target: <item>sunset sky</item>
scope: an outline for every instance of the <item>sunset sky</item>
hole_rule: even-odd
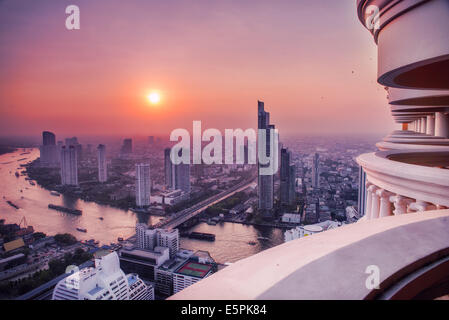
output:
[[[355,0],[199,0],[195,1],[155,0],[72,0],[68,1],[30,0],[0,0],[0,135],[39,135],[42,130],[54,131],[58,135],[151,135],[168,134],[175,128],[191,129],[193,120],[201,120],[205,128],[247,128],[256,126],[257,99],[263,101],[281,135],[312,133],[334,134],[387,133],[394,128],[383,87],[376,83],[377,49],[372,38],[357,19]],[[79,5],[81,13],[81,29],[68,31],[65,27],[65,7],[71,4]],[[153,106],[146,96],[154,91],[161,93],[161,101]]]

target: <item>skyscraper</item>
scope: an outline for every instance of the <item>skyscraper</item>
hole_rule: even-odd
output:
[[[190,193],[191,189],[190,180],[190,164],[185,164],[181,163],[176,165],[171,162],[170,153],[170,148],[164,149],[165,184],[171,189],[175,190],[179,189],[186,193]]]
[[[167,187],[172,188],[172,179],[173,181],[172,174],[172,163],[170,157],[171,148],[166,148],[164,151],[164,161],[165,179],[165,183]]]
[[[274,190],[274,175],[261,175],[259,171],[261,167],[268,166],[258,163],[258,186],[259,208],[263,213],[270,213],[273,208]],[[267,156],[271,155],[270,144],[270,131],[274,129],[274,125],[269,125],[270,114],[264,110],[264,102],[258,100],[258,129],[266,129],[266,140],[264,143],[266,144],[266,154]],[[259,144],[264,142],[261,141],[258,141]]]
[[[61,185],[78,185],[78,166],[77,151],[74,145],[70,146],[65,146],[61,147]]]
[[[52,132],[46,131],[45,131],[42,133],[43,137],[43,145],[54,145],[56,144],[56,140],[55,136]]]
[[[295,166],[290,164],[291,160],[291,152],[286,148],[282,148],[281,153],[280,184],[280,199],[281,205],[290,205],[294,204],[295,198]]]
[[[58,145],[56,147],[56,141],[55,136],[52,132],[44,131],[42,134],[43,139],[43,143],[40,147],[40,165],[44,167],[55,167],[59,165]]]
[[[67,138],[65,139],[65,143],[67,147],[74,146],[75,148],[76,149],[78,162],[80,162],[82,157],[82,145],[78,142],[77,137],[73,137],[71,138]]]
[[[141,207],[149,206],[150,204],[151,183],[150,180],[150,165],[142,163],[140,164],[136,164],[136,206]]]
[[[315,188],[319,188],[320,184],[319,177],[320,177],[319,166],[319,154],[317,153],[315,153],[313,158],[312,169],[312,187]]]
[[[107,172],[106,153],[106,146],[102,144],[99,144],[97,149],[98,151],[98,176],[99,182],[103,183],[107,181]]]

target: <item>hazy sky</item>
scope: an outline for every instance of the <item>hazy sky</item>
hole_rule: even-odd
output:
[[[257,99],[264,100],[272,121],[280,131],[281,136],[297,133],[387,133],[394,128],[389,112],[385,90],[376,81],[377,49],[372,38],[357,19],[355,0],[199,0],[195,1],[155,0],[57,0],[0,0],[0,135],[38,135],[43,130],[52,130],[58,135],[112,134],[122,135],[145,134],[168,134],[175,128],[192,128],[192,120],[202,120],[203,127],[228,128],[247,128],[256,126]],[[69,31],[65,27],[65,7],[71,4],[79,5],[81,15],[81,29]],[[153,90],[159,91],[163,98],[157,106],[149,105],[146,95]]]

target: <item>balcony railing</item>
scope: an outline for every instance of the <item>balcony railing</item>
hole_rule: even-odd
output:
[[[412,152],[408,151],[388,151],[364,154],[358,157],[357,161],[362,167],[366,174],[366,202],[365,219],[369,220],[387,216],[419,211],[424,211],[442,209],[449,207],[449,161],[449,151],[421,151]]]

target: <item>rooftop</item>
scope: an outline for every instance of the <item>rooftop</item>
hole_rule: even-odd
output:
[[[180,266],[175,272],[175,273],[199,278],[203,278],[211,271],[212,267],[211,265],[207,264],[198,263],[198,262],[187,261],[187,262]]]

